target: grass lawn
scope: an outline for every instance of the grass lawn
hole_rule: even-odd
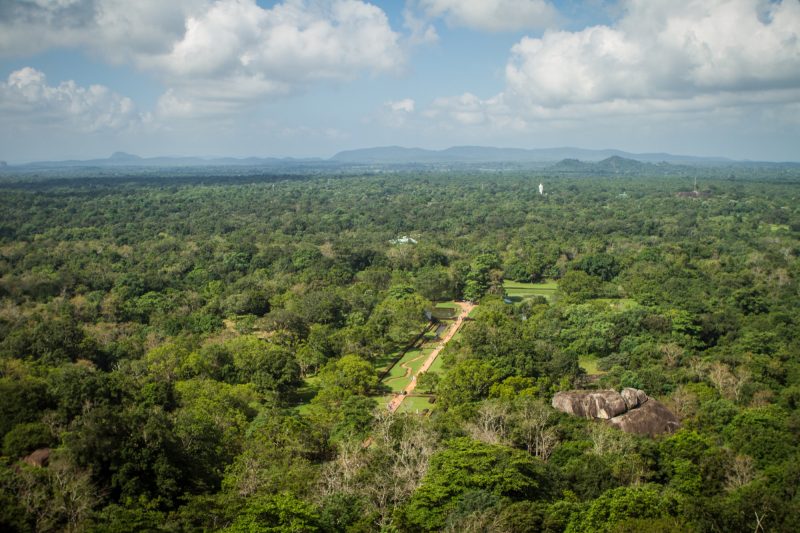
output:
[[[441,351],[440,353],[432,364],[429,368],[427,372],[430,372],[438,374],[442,377],[443,371],[443,361],[445,357]]]
[[[411,376],[417,373],[435,345],[429,345],[419,349],[413,349],[408,351],[403,357],[391,370],[388,375],[384,378],[383,383],[390,387],[393,392],[401,392],[410,382]],[[405,364],[411,369],[411,373],[408,377],[404,377],[407,371],[402,365]]]
[[[587,355],[583,355],[579,357],[579,366],[585,370],[588,375],[601,375],[606,373],[605,371],[599,370],[598,366],[599,358],[592,356]]]
[[[624,298],[600,298],[592,300],[593,301],[606,303],[615,310],[622,311],[632,309],[638,305],[636,301],[632,299]]]
[[[512,301],[518,302],[534,296],[543,296],[550,299],[559,287],[556,281],[550,280],[540,283],[527,283],[505,280],[503,285],[507,295]]]
[[[424,409],[432,410],[436,404],[431,404],[428,397],[412,396],[407,396],[401,404],[398,410],[398,412],[417,414],[418,411],[421,415]]]
[[[304,378],[303,384],[299,386],[289,399],[289,403],[295,406],[300,413],[306,413],[310,402],[317,393],[318,392],[319,374],[315,374],[315,375]]]
[[[396,351],[377,358],[375,362],[375,367],[378,374],[381,375],[388,370],[391,365],[400,354],[402,352],[399,350]]]

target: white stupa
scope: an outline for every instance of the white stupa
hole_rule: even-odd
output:
[[[543,185],[541,182],[538,187],[539,193],[541,195],[543,195]]]

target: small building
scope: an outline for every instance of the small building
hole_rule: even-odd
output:
[[[397,238],[390,241],[391,243],[396,245],[399,244],[417,244],[417,240],[409,236],[403,236],[398,238]]]

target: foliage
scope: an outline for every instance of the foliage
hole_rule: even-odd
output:
[[[269,175],[259,170],[147,170],[152,175],[99,176],[84,168],[67,177],[4,174],[0,183],[0,402],[0,529],[12,531],[283,530],[385,531],[756,531],[798,531],[800,408],[800,214],[796,168],[748,166],[679,169],[697,175],[708,194],[699,199],[675,196],[689,184],[684,175],[559,175],[506,168],[500,173],[406,169],[397,172]],[[432,368],[418,378],[418,390],[432,393],[429,417],[386,413],[380,373],[427,329],[432,302],[466,298],[479,304]],[[682,430],[655,440],[633,436],[553,411],[549,402],[558,389],[637,386],[664,403],[680,417]],[[19,460],[41,446],[52,450],[49,466],[36,468]],[[539,195],[534,186],[545,179],[549,194]],[[577,361],[593,361],[589,377]],[[412,234],[417,244],[394,241]]]

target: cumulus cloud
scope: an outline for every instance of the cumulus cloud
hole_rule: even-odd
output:
[[[0,55],[11,55],[15,56],[34,53],[54,47],[85,47],[115,63],[137,60],[150,54],[165,52],[184,31],[186,18],[208,8],[211,0],[139,0],[132,2],[125,0],[21,0],[14,2],[0,1]]]
[[[45,75],[36,69],[26,67],[11,73],[6,82],[0,82],[0,114],[6,122],[14,122],[21,119],[26,123],[36,123],[49,127],[66,127],[83,132],[93,132],[122,129],[141,122],[147,118],[137,113],[132,99],[119,95],[102,85],[80,86],[73,81],[65,81],[56,86],[48,85]]]
[[[20,2],[0,2],[0,54],[11,55],[33,53],[52,46],[84,47],[112,62],[130,63],[159,77],[168,88],[157,107],[164,116],[181,117],[227,113],[264,98],[288,94],[318,82],[351,80],[364,73],[396,72],[405,60],[399,34],[393,31],[385,13],[375,5],[359,0],[285,0],[269,8],[262,8],[253,0],[136,0],[28,0]],[[42,39],[30,39],[31,34]]]
[[[414,121],[416,117],[415,110],[416,104],[415,100],[408,98],[397,100],[391,100],[384,103],[382,109],[375,118],[381,123],[392,128],[402,128],[407,126]]]
[[[450,24],[454,26],[461,26],[479,30],[495,32],[545,28],[554,23],[558,14],[556,9],[549,1],[543,0],[419,0],[419,7],[430,17],[443,17]]]
[[[505,72],[506,87],[502,93],[487,100],[464,96],[435,101],[433,109],[449,109],[448,114],[464,125],[486,114],[505,121],[510,113],[526,121],[577,119],[600,115],[662,114],[675,117],[677,113],[700,113],[751,105],[786,105],[800,98],[800,1],[765,2],[758,0],[709,0],[682,2],[667,0],[630,0],[624,4],[624,14],[614,26],[592,26],[579,31],[546,31],[540,38],[524,37],[513,47]]]
[[[410,45],[415,46],[435,43],[439,41],[439,35],[434,26],[424,17],[418,16],[408,4],[403,12],[404,27],[408,30],[408,41]]]
[[[400,100],[387,102],[386,105],[392,112],[397,112],[410,113],[414,111],[415,103],[414,99],[407,98]]]
[[[357,0],[337,0],[330,3],[312,3],[300,0],[288,1],[265,10],[251,0],[224,0],[216,3],[201,15],[187,19],[185,33],[169,52],[149,58],[147,66],[160,73],[173,89],[162,102],[162,110],[172,101],[182,101],[180,109],[189,109],[193,105],[224,110],[241,102],[249,102],[265,96],[286,94],[315,82],[327,80],[340,81],[354,78],[364,71],[383,72],[396,70],[403,60],[398,35],[391,28],[384,12],[375,6]]]
[[[422,114],[428,118],[440,120],[445,124],[455,128],[475,126],[487,126],[498,129],[517,130],[524,128],[524,123],[505,102],[503,93],[488,99],[482,99],[471,93],[467,92],[457,96],[437,98]]]
[[[658,0],[634,0],[629,3],[627,14],[615,28],[596,26],[577,32],[546,32],[542,38],[523,38],[513,49],[506,73],[509,91],[520,95],[529,101],[549,106],[572,103],[602,102],[617,99],[677,99],[710,92],[764,90],[800,85],[800,2],[789,0],[768,6],[766,13],[760,9],[765,5],[758,0],[707,0],[686,3]]]

